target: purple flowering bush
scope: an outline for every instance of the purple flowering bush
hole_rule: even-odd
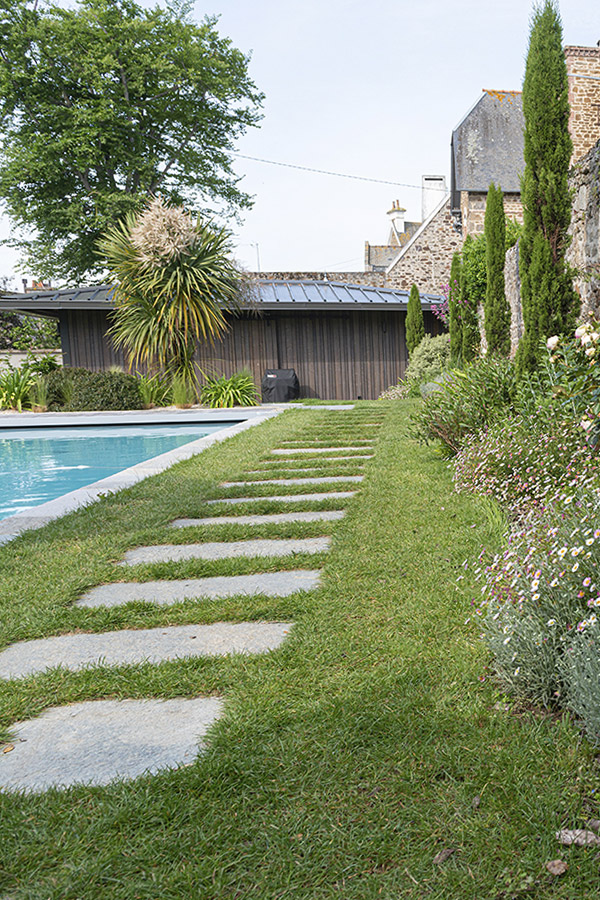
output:
[[[576,489],[581,491],[599,483],[600,458],[593,454],[580,428],[575,422],[556,415],[532,421],[514,415],[506,420],[467,437],[454,462],[454,479],[458,492],[470,492],[490,497],[502,504],[510,521],[525,521],[534,514],[544,514],[561,494]]]
[[[482,561],[477,573],[481,584],[481,599],[475,610],[482,622],[485,637],[494,655],[496,667],[504,682],[518,694],[547,706],[567,705],[580,713],[578,674],[582,668],[582,649],[591,647],[591,643],[581,644],[581,635],[595,633],[597,609],[600,605],[599,571],[600,557],[600,509],[597,494],[564,493],[557,497],[551,512],[536,518],[530,526],[513,532],[509,537],[506,549],[485,565]],[[600,717],[597,722],[596,736],[600,737]],[[588,684],[593,675],[591,668],[586,677]],[[596,660],[596,666],[600,671],[600,661]]]

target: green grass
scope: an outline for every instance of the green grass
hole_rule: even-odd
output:
[[[499,518],[466,496],[454,495],[446,462],[406,437],[409,403],[364,403],[350,411],[292,410],[156,477],[0,548],[0,644],[79,629],[94,631],[220,620],[271,619],[297,622],[282,649],[266,656],[202,659],[74,672],[56,671],[0,685],[0,729],[61,703],[91,698],[192,696],[215,693],[226,697],[226,713],[213,730],[208,752],[189,767],[123,784],[22,796],[1,794],[0,891],[14,899],[198,900],[423,898],[473,900],[520,898],[596,898],[599,864],[594,849],[560,849],[553,834],[561,827],[582,827],[586,816],[599,817],[597,756],[570,720],[508,705],[486,669],[487,655],[473,624],[465,624],[475,590],[462,564],[499,540]],[[73,602],[85,589],[105,581],[237,573],[264,570],[260,560],[191,561],[122,569],[114,566],[128,548],[143,544],[254,536],[333,535],[330,555],[273,559],[268,570],[325,563],[322,589],[288,598],[235,598],[163,608],[141,603],[105,610],[74,609]],[[230,505],[207,506],[205,500],[225,495],[220,481],[241,479],[276,446],[367,431],[376,431],[376,458],[365,462],[364,477],[341,522],[168,529],[173,518],[233,513]],[[245,513],[344,507],[340,501],[281,503],[244,504]],[[244,486],[238,495],[310,493],[310,486]],[[553,880],[543,864],[560,856],[569,862],[568,874]],[[455,851],[442,865],[433,865],[433,857],[444,847]],[[378,419],[382,429],[360,428]]]

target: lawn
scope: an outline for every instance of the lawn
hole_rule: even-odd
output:
[[[474,623],[467,622],[476,588],[463,563],[500,540],[497,523],[470,496],[454,494],[446,461],[408,437],[409,402],[360,402],[353,411],[294,409],[165,472],[0,548],[0,648],[13,641],[62,633],[220,621],[277,620],[297,623],[281,649],[266,656],[200,659],[73,672],[59,670],[0,685],[0,728],[7,739],[12,723],[35,715],[48,707],[84,699],[223,695],[226,713],[212,731],[207,752],[186,768],[103,788],[80,787],[37,795],[1,794],[0,889],[9,900],[105,900],[150,900],[276,898],[422,898],[474,900],[509,898],[596,898],[599,867],[595,849],[560,848],[554,833],[598,816],[596,750],[581,737],[575,721],[510,704],[487,671],[488,656]],[[325,566],[321,589],[284,598],[243,598],[160,607],[139,603],[107,610],[75,608],[72,602],[91,586],[124,578],[116,563],[127,549],[146,544],[270,537],[305,537],[327,534],[333,537],[330,554],[294,556],[293,568]],[[352,500],[244,504],[243,513],[347,507],[347,517],[339,522],[168,529],[173,518],[232,513],[231,506],[205,506],[223,493],[218,485],[262,468],[271,449],[317,438],[323,447],[377,434],[374,459],[314,463],[330,475],[365,473]],[[162,563],[131,568],[126,577],[142,580],[286,570],[291,561],[282,556],[265,564],[255,559]],[[307,493],[307,487],[274,486],[237,488],[238,495]],[[556,879],[546,871],[545,862],[558,858],[568,861],[568,873]],[[283,461],[267,466],[280,475],[292,465]],[[452,851],[442,863],[433,860],[443,850]]]

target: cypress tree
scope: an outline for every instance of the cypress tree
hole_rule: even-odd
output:
[[[524,147],[525,170],[521,190],[524,209],[524,226],[520,249],[520,266],[524,332],[517,353],[517,370],[520,374],[537,368],[540,339],[555,334],[570,333],[579,310],[579,301],[573,289],[571,273],[565,259],[568,242],[567,230],[570,222],[571,204],[567,178],[572,150],[572,144],[568,128],[569,112],[566,64],[562,46],[562,25],[555,0],[544,0],[543,4],[534,9],[523,89],[523,108],[525,120]]]
[[[452,259],[450,274],[449,289],[449,324],[451,359],[451,364],[456,366],[461,364],[462,358],[462,325],[461,302],[461,261],[460,254],[455,252]]]
[[[484,302],[486,287],[485,236],[481,235],[474,239],[470,234],[466,239],[461,253],[460,289],[462,317],[462,363],[470,362],[478,356],[480,349],[480,337],[478,317],[478,306]]]
[[[506,237],[506,225],[502,190],[491,182],[487,198],[484,229],[486,254],[485,331],[489,355],[508,356],[510,351],[510,310],[505,294],[504,272]]]
[[[409,357],[425,336],[424,320],[419,292],[415,283],[411,288],[407,307],[406,326],[406,341]]]

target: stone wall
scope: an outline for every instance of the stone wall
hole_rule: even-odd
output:
[[[450,267],[453,254],[461,249],[464,238],[455,230],[450,212],[450,202],[448,201],[426,227],[413,238],[396,264],[391,266],[387,274],[387,286],[399,289],[409,290],[414,282],[422,293],[439,293],[442,286],[449,281]]]
[[[572,162],[579,160],[600,140],[600,47],[565,46],[565,51],[569,88],[570,117],[569,126],[574,148]]]
[[[463,234],[464,239],[469,235],[476,237],[484,233],[485,212],[487,199],[487,193],[462,191],[461,196],[461,211]],[[523,209],[519,193],[504,193],[504,203],[505,215],[507,219],[514,219],[521,223],[523,222]]]
[[[600,316],[600,142],[598,142],[572,170],[569,183],[573,193],[573,210],[570,228],[571,244],[567,253],[567,261],[579,272],[574,284],[582,299],[582,315],[590,311]]]
[[[386,277],[385,273],[375,272],[262,272],[253,274],[260,279],[275,280],[306,281],[327,281],[339,283],[372,285],[378,287],[394,287]]]
[[[523,334],[523,324],[521,300],[521,285],[519,271],[519,241],[507,251],[504,270],[505,286],[505,293],[511,312],[511,321],[510,330],[511,346],[510,355],[514,358],[519,341]]]

